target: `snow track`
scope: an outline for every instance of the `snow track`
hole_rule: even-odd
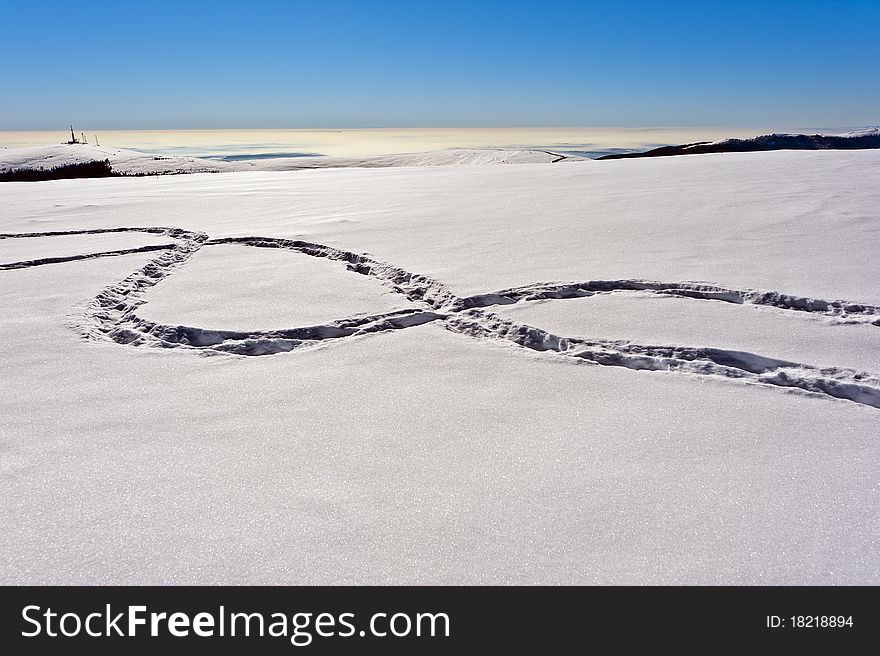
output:
[[[864,321],[880,326],[880,307],[838,300],[831,301],[756,290],[738,290],[701,283],[678,282],[670,283],[633,279],[619,280],[598,280],[569,283],[542,283],[471,296],[464,299],[465,305],[469,308],[511,304],[529,300],[581,298],[595,294],[620,291],[646,291],[673,296],[678,296],[704,300],[716,300],[737,304],[750,304],[843,317],[848,321]]]
[[[497,340],[581,362],[639,370],[674,372],[737,380],[742,382],[789,389],[801,393],[843,399],[880,409],[880,376],[845,368],[813,366],[736,350],[714,348],[638,344],[622,340],[597,340],[565,337],[497,316],[483,308],[530,300],[580,298],[596,294],[636,290],[711,301],[760,305],[787,311],[819,313],[847,323],[857,322],[880,326],[880,307],[841,300],[824,300],[749,289],[738,290],[704,283],[682,282],[669,283],[635,279],[536,284],[465,297],[456,296],[440,282],[365,255],[306,241],[251,236],[210,239],[206,234],[169,227],[123,227],[106,229],[0,234],[0,239],[10,239],[125,232],[140,232],[166,236],[175,242],[128,249],[0,264],[0,270],[20,269],[63,262],[156,251],[157,257],[121,281],[104,289],[87,305],[84,315],[74,326],[87,338],[111,340],[121,344],[191,349],[209,353],[253,356],[279,353],[341,339],[438,322],[451,331],[484,340]],[[171,274],[201,248],[223,244],[284,249],[340,262],[354,273],[373,276],[418,307],[371,315],[358,315],[319,325],[276,330],[236,331],[160,324],[142,319],[135,313],[148,289]]]
[[[49,257],[32,260],[28,260],[4,264],[0,264],[0,270],[5,270],[25,268],[47,264],[51,264],[105,257],[111,256],[115,256],[169,249],[175,246],[172,244],[159,244],[127,249],[122,249],[93,253],[67,256]]]

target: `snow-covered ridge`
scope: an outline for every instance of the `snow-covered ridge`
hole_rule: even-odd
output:
[[[187,157],[148,154],[132,150],[84,144],[58,144],[44,146],[21,148],[12,148],[0,150],[0,171],[50,169],[63,166],[108,160],[114,172],[129,175],[209,172],[233,170],[227,163]]]
[[[847,150],[880,148],[880,129],[873,127],[840,134],[801,134],[775,133],[743,139],[732,138],[709,142],[699,142],[661,147],[639,153],[612,154],[603,156],[597,159],[622,159],[711,153],[769,151],[774,150],[817,150],[836,149]]]
[[[91,144],[58,144],[44,146],[0,149],[0,172],[41,170],[108,160],[113,173],[123,175],[145,175],[268,170],[276,171],[321,168],[427,166],[481,164],[549,163],[569,159],[581,159],[539,150],[457,149],[430,152],[367,157],[320,157],[274,158],[233,162],[195,157],[161,155],[126,149],[99,146]]]
[[[867,128],[851,131],[838,135],[824,135],[827,136],[855,137],[874,136],[880,136],[880,127],[870,127]]]
[[[569,156],[541,150],[471,149],[450,149],[420,153],[399,154],[365,157],[307,157],[262,159],[264,160],[238,162],[240,169],[245,167],[255,170],[287,170],[307,168],[338,168],[359,167],[366,168],[412,166],[431,166],[479,164],[553,163],[559,161],[584,159],[574,156]]]
[[[736,147],[754,146],[754,150],[763,150],[780,148],[805,149],[839,148],[843,149],[880,147],[880,128],[872,127],[839,134],[817,133],[819,134],[776,133],[745,139],[731,138],[705,143],[709,146],[724,145]],[[693,144],[684,146],[685,150],[693,150],[704,144]]]

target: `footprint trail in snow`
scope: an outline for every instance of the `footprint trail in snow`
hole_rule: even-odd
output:
[[[87,338],[109,340],[126,345],[192,349],[197,351],[252,356],[276,354],[331,341],[436,322],[451,331],[483,340],[501,340],[529,349],[581,362],[643,370],[683,373],[729,379],[851,401],[880,409],[880,375],[837,367],[818,367],[732,349],[640,344],[622,340],[585,339],[561,336],[493,314],[488,308],[541,299],[566,299],[633,291],[711,301],[765,306],[785,311],[814,313],[836,318],[843,323],[864,323],[880,327],[880,307],[847,301],[808,298],[767,291],[733,289],[704,283],[664,282],[632,279],[536,284],[464,297],[455,295],[440,282],[365,255],[306,241],[264,237],[235,237],[211,239],[206,234],[172,227],[124,227],[103,229],[1,234],[0,239],[19,239],[56,236],[130,232],[140,232],[167,237],[171,242],[134,248],[0,264],[0,272],[64,262],[155,251],[159,255],[123,280],[104,289],[89,303],[77,327]],[[338,262],[354,273],[374,277],[417,307],[376,314],[351,316],[320,325],[271,330],[237,331],[162,324],[145,320],[136,314],[148,289],[170,275],[200,249],[221,244],[283,249]]]

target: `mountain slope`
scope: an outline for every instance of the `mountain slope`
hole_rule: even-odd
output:
[[[640,153],[611,154],[596,158],[601,160],[620,159],[713,153],[769,151],[774,150],[820,150],[833,149],[848,150],[880,148],[880,128],[871,128],[838,135],[770,134],[747,139],[728,139],[712,142],[703,142],[661,147]]]

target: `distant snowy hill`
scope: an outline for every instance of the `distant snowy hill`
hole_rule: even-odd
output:
[[[58,144],[23,148],[12,148],[0,150],[0,171],[40,169],[50,169],[62,166],[108,160],[114,172],[131,175],[232,171],[234,166],[225,162],[217,162],[191,157],[154,155],[132,150],[83,144]]]
[[[145,153],[133,150],[98,146],[89,144],[58,144],[43,146],[0,150],[0,172],[47,170],[108,160],[113,173],[121,175],[152,175],[235,171],[290,170],[320,168],[342,168],[361,167],[365,168],[475,164],[503,164],[546,163],[582,159],[538,150],[459,149],[420,153],[353,158],[343,157],[323,157],[273,158],[232,162],[213,159]]]
[[[833,149],[847,150],[880,148],[880,128],[875,127],[834,135],[815,134],[811,135],[799,134],[770,134],[747,139],[726,139],[713,142],[701,142],[656,148],[642,153],[611,154],[597,158],[601,160],[713,153],[766,151],[777,150],[810,150]]]
[[[469,149],[451,149],[431,152],[353,158],[337,157],[308,157],[267,159],[249,162],[239,162],[239,164],[248,164],[255,170],[287,170],[305,168],[343,168],[356,167],[367,168],[413,166],[431,166],[477,164],[504,164],[549,163],[567,160],[579,160],[583,158],[539,150]]]

